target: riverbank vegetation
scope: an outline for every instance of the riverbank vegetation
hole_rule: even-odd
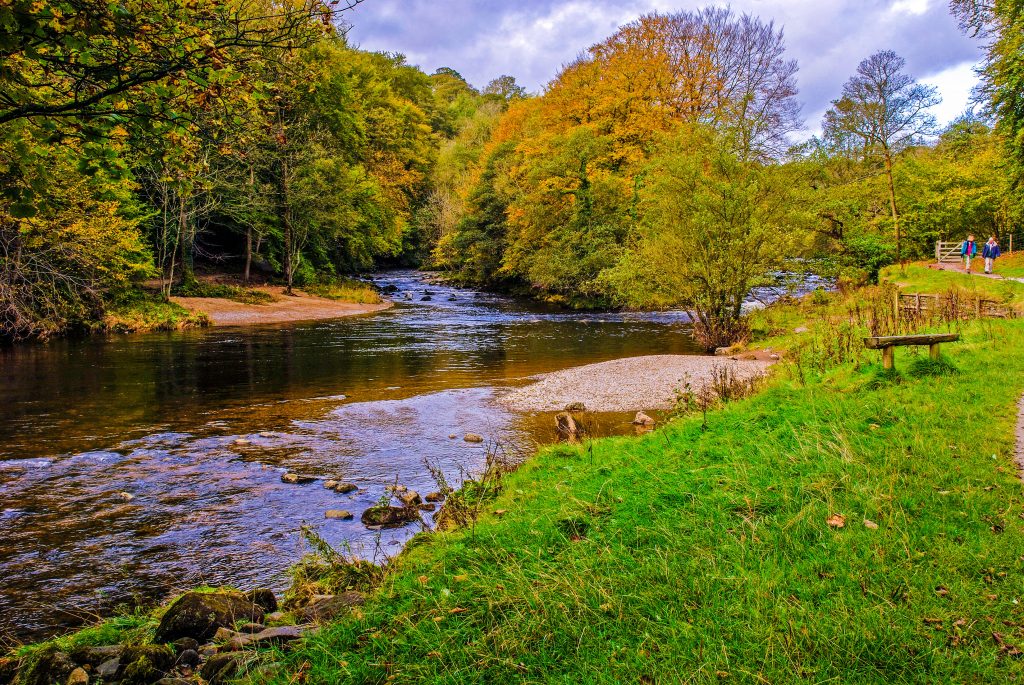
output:
[[[926,109],[938,100],[934,89],[916,82],[893,50],[867,56],[845,84],[836,83],[836,98],[822,123],[823,135],[795,145],[803,128],[796,82],[799,65],[787,58],[783,31],[769,20],[721,9],[645,15],[590,48],[558,73],[540,95],[530,95],[508,75],[477,89],[448,67],[427,75],[396,53],[370,53],[347,45],[343,12],[354,4],[300,0],[278,12],[263,4],[86,3],[68,16],[60,3],[14,1],[0,11],[9,38],[0,45],[0,247],[0,337],[10,342],[96,326],[113,301],[138,301],[139,283],[158,278],[161,297],[196,290],[196,269],[230,272],[243,283],[272,281],[286,287],[322,284],[359,270],[401,262],[440,269],[465,283],[511,289],[572,306],[685,307],[695,312],[707,347],[744,339],[738,303],[771,272],[808,269],[852,283],[874,282],[885,265],[931,255],[934,239],[959,239],[969,232],[1021,239],[1021,142],[1019,114],[1019,2],[951,4],[962,26],[986,42],[983,107],[940,129]]]

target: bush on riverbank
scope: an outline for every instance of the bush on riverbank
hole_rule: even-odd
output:
[[[318,282],[303,286],[303,290],[311,295],[339,301],[361,304],[377,304],[383,302],[381,295],[373,286],[355,279],[343,278],[336,278],[332,279],[322,279]]]
[[[100,322],[93,327],[97,332],[114,333],[130,333],[179,330],[210,325],[210,318],[204,313],[191,311],[175,303],[166,301],[155,295],[139,291],[118,299],[107,307],[103,317]]]

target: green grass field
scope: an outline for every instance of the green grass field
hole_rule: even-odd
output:
[[[550,446],[505,480],[504,493],[487,508],[504,514],[487,516],[474,530],[425,536],[396,562],[383,587],[360,612],[324,630],[293,655],[275,682],[288,683],[299,669],[306,683],[505,683],[837,682],[850,683],[1016,682],[1024,676],[1018,650],[1024,643],[1024,528],[1021,482],[1012,459],[1015,404],[1024,387],[1024,324],[1016,321],[974,323],[965,329],[965,341],[945,347],[956,374],[929,375],[937,369],[901,349],[898,378],[880,376],[876,365],[840,364],[800,385],[792,368],[781,368],[768,391],[710,414],[705,431],[700,418],[681,419],[645,437],[601,440],[580,447]]]
[[[923,263],[908,264],[902,272],[899,266],[889,266],[882,270],[880,279],[898,284],[906,293],[942,293],[952,288],[962,289],[970,294],[999,301],[1017,306],[1024,305],[1024,283],[1015,281],[992,279],[973,274],[932,269]],[[1010,275],[1014,262],[1000,260],[996,269],[997,274]],[[1020,270],[1024,271],[1024,264]]]

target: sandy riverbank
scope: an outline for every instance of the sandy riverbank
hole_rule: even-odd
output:
[[[190,310],[206,313],[214,326],[254,325],[323,320],[377,312],[393,306],[391,302],[371,304],[350,303],[309,295],[298,290],[291,296],[285,295],[283,287],[265,286],[257,289],[272,294],[277,300],[264,304],[248,304],[220,298],[172,297],[172,301]]]
[[[715,369],[728,366],[739,378],[747,378],[764,373],[771,361],[762,359],[740,360],[718,357],[686,355],[653,355],[621,359],[587,365],[541,375],[535,383],[511,390],[498,399],[501,403],[516,411],[534,412],[563,410],[569,404],[582,402],[589,411],[628,411],[669,409],[675,404],[676,392],[688,385],[695,392],[709,382]]]

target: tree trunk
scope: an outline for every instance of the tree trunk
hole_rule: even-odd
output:
[[[246,232],[246,247],[245,258],[244,275],[243,279],[245,284],[248,285],[250,280],[251,265],[252,259],[252,225],[251,220],[247,221]],[[250,198],[254,198],[254,167],[250,163],[250,171],[249,188]]]
[[[179,230],[181,249],[183,283],[187,285],[195,281],[191,231],[188,230],[187,223],[186,200],[183,194],[179,198]]]
[[[894,184],[892,159],[890,149],[886,146],[884,150],[885,168],[886,172],[891,210],[894,223],[894,228],[896,244],[896,261],[902,266],[901,241],[901,236]]]
[[[292,295],[293,273],[293,237],[288,177],[289,172],[287,158],[281,158],[281,185],[282,215],[284,246],[284,266],[286,285],[286,293]]]
[[[248,285],[250,280],[250,274],[252,258],[252,228],[249,224],[246,229],[246,237],[245,262],[243,280],[246,285]]]

